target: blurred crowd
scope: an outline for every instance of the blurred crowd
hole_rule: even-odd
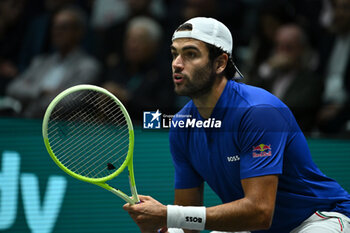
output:
[[[197,16],[213,17],[221,21],[229,27],[233,35],[234,45],[234,60],[245,76],[243,82],[261,87],[271,92],[287,104],[293,112],[301,128],[306,134],[319,135],[346,136],[350,135],[350,0],[147,0],[0,0],[0,115],[33,118],[42,118],[48,104],[60,91],[77,84],[88,83],[102,86],[116,95],[125,104],[135,124],[142,121],[142,112],[160,109],[162,113],[173,114],[183,106],[187,99],[174,94],[171,76],[171,58],[169,50],[173,30],[187,19]]]

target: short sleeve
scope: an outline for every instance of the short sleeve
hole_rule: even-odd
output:
[[[281,111],[290,111],[287,107],[281,109],[269,106],[256,106],[249,109],[244,115],[241,121],[238,136],[240,147],[240,173],[241,179],[260,176],[276,174],[282,174],[283,170],[283,159],[289,133],[290,133],[290,122]]]
[[[171,128],[169,135],[170,146],[170,150],[175,170],[175,189],[181,189],[192,188],[200,186],[203,182],[202,178],[195,170],[191,164],[189,158],[189,153],[187,150],[186,142],[187,140],[185,136],[186,132],[182,130],[178,131]]]

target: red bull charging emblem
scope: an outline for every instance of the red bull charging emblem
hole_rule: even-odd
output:
[[[271,148],[271,144],[268,145],[264,144],[259,144],[261,145],[253,146],[253,154],[252,154],[254,158],[259,157],[271,156],[272,155]]]

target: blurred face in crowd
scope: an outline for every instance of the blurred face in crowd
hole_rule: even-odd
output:
[[[217,3],[216,4],[215,0],[186,0],[184,9],[183,10],[183,18],[186,20],[194,17],[206,15],[207,16],[211,16],[215,15]]]
[[[156,46],[157,42],[153,40],[146,29],[142,27],[133,27],[129,28],[126,34],[124,50],[125,56],[127,60],[131,63],[136,64],[141,64],[147,62],[152,59],[156,52],[157,47]]]
[[[277,30],[280,27],[281,23],[277,18],[272,15],[266,14],[265,14],[261,16],[261,28],[263,35],[265,38],[270,40],[273,41]]]
[[[280,55],[286,58],[286,67],[284,68],[289,68],[294,66],[299,63],[300,59],[303,54],[304,50],[304,45],[302,32],[300,28],[294,25],[289,25],[287,26],[283,26],[278,30],[276,34],[275,47],[275,53]]]
[[[334,7],[334,11],[333,26],[334,30],[339,33],[348,33],[350,30],[350,0],[335,0],[334,3],[335,3]]]
[[[214,71],[212,62],[210,62],[209,57],[209,52],[207,46],[202,42],[198,40],[192,39],[182,38],[174,40],[171,46],[172,62],[172,67],[173,79],[175,87],[175,92],[179,95],[188,96],[192,98],[200,97],[202,95],[208,93],[211,89],[214,83],[216,76]]]
[[[45,6],[48,11],[53,12],[69,4],[73,3],[73,0],[46,0],[45,2]]]
[[[0,3],[0,26],[4,24],[8,25],[12,25],[16,24],[20,17],[23,11],[25,3],[25,0],[1,0]]]
[[[61,53],[65,53],[77,47],[80,42],[82,35],[83,31],[82,27],[78,22],[77,16],[73,13],[69,11],[61,11],[55,15],[53,20],[52,31],[52,40],[54,45]]]
[[[150,3],[151,5],[151,0],[129,0],[127,1],[130,11],[135,14],[142,12],[149,9]]]

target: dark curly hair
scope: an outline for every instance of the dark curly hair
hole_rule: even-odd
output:
[[[204,42],[205,43],[207,48],[208,48],[209,54],[209,59],[212,63],[215,59],[224,53],[225,53],[229,56],[228,61],[224,71],[223,72],[227,79],[231,79],[235,76],[236,72],[236,70],[231,56],[221,48],[215,46]]]

